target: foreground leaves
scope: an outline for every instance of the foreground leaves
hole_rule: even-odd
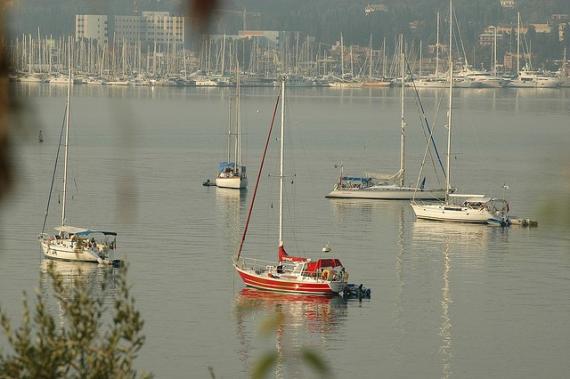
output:
[[[66,283],[50,264],[48,274],[51,280],[54,296],[59,306],[60,313],[57,320],[48,310],[46,297],[39,293],[36,296],[35,310],[33,314],[24,294],[22,322],[18,328],[14,329],[4,311],[0,308],[0,323],[11,350],[9,354],[0,352],[0,378],[53,378],[57,377],[76,378],[125,378],[150,377],[150,375],[139,374],[134,367],[134,361],[145,340],[142,330],[144,323],[129,290],[126,279],[127,267],[121,268],[117,280],[118,287],[112,310],[105,308],[104,295],[107,279],[103,281],[98,295],[93,295],[89,289],[89,282],[79,275],[71,283]]]

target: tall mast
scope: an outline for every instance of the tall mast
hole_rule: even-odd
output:
[[[280,176],[279,199],[279,247],[283,246],[283,201],[284,169],[284,137],[285,115],[285,84],[286,78],[284,74],[281,80],[281,117],[280,140]]]
[[[241,106],[240,101],[240,67],[238,62],[237,67],[237,75],[236,90],[237,94],[236,101],[236,140],[237,144],[236,165],[236,170],[241,173],[241,129],[240,110]]]
[[[225,70],[225,53],[226,47],[225,49],[226,43],[226,36],[224,32],[222,44],[222,48],[221,67],[221,76],[224,76]],[[239,73],[238,76],[239,78]]]
[[[440,26],[439,28],[440,14],[438,10],[437,15],[436,44],[436,61],[435,72],[435,76],[438,77],[439,65],[439,36]]]
[[[372,77],[373,65],[373,59],[372,40],[372,34],[370,34],[369,43],[369,79],[373,78]]]
[[[449,60],[448,64],[449,68],[449,92],[448,115],[448,133],[447,148],[446,171],[446,203],[450,202],[449,201],[450,185],[450,166],[451,144],[452,118],[452,109],[453,87],[453,60],[452,56],[453,30],[453,9],[452,4],[453,0],[450,0],[450,11],[449,34]]]
[[[419,76],[422,77],[422,58],[423,42],[424,41],[420,40],[419,53]]]
[[[400,166],[400,187],[404,187],[405,175],[405,131],[404,108],[405,79],[405,54],[403,34],[400,34],[400,42],[401,74],[401,143]]]
[[[518,76],[520,73],[520,12],[517,12],[517,70],[516,75]]]
[[[386,37],[384,37],[383,40],[383,56],[382,67],[382,71],[383,79],[386,79]]]
[[[497,28],[495,25],[495,33],[493,37],[493,75],[497,76]]]
[[[343,36],[341,32],[341,35],[341,71],[341,76],[344,77],[344,51]],[[283,105],[283,102],[282,103]]]
[[[229,164],[230,161],[231,163],[231,146],[232,116],[232,101],[231,96],[228,103],[228,128],[227,149],[227,158],[226,162]]]
[[[238,126],[239,102],[239,88],[237,83],[239,80],[239,71],[238,66],[236,66],[236,91],[235,110],[236,126],[236,130],[234,142],[234,172],[237,172],[238,166],[238,156],[239,152],[238,149],[239,139],[238,137],[239,133]]]
[[[353,48],[351,44],[350,49],[350,69],[351,79],[354,75],[353,62]]]
[[[69,51],[68,60],[69,60],[68,81],[67,95],[66,114],[65,142],[64,149],[64,168],[63,187],[62,206],[61,225],[64,226],[65,224],[65,213],[66,207],[67,187],[68,165],[68,156],[69,136],[70,114],[70,105],[71,89],[72,81],[71,58],[71,51]],[[70,45],[72,41],[68,40]]]

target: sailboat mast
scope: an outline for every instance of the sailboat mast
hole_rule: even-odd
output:
[[[236,130],[234,138],[234,174],[237,170],[238,166],[238,134],[239,134],[237,129],[238,125],[237,118],[238,120],[239,105],[239,101],[238,97],[239,95],[239,91],[237,86],[237,82],[239,79],[239,75],[237,67],[236,68],[236,89],[235,108]]]
[[[372,79],[373,63],[373,59],[372,40],[372,34],[370,34],[369,43],[369,74],[368,76],[370,80]]]
[[[341,69],[341,74],[343,78],[344,76],[344,47],[343,38],[343,34],[341,33]]]
[[[518,76],[520,73],[520,12],[517,12],[517,70],[516,75]]]
[[[497,76],[497,28],[495,25],[495,32],[493,36],[493,75],[496,76]]]
[[[231,96],[228,103],[228,128],[227,149],[227,158],[226,162],[231,162],[231,146],[232,116],[232,101]]]
[[[404,187],[405,175],[405,131],[404,108],[405,79],[405,54],[403,34],[400,34],[400,42],[401,74],[401,143],[400,166],[400,187]]]
[[[453,60],[452,56],[453,30],[453,9],[452,4],[453,0],[450,0],[450,11],[449,34],[449,60],[448,64],[449,68],[449,92],[448,115],[448,135],[447,142],[446,177],[446,195],[445,197],[446,203],[449,203],[450,183],[450,166],[451,144],[452,116],[452,109],[453,87]]]
[[[285,84],[286,78],[284,75],[281,79],[281,117],[280,140],[280,176],[279,199],[279,247],[283,246],[283,196],[284,174],[284,137],[285,115]]]
[[[384,81],[386,78],[386,37],[384,37],[383,40],[383,45],[382,52],[383,50],[382,65],[382,77]]]
[[[63,188],[62,205],[61,226],[65,225],[65,214],[66,208],[67,188],[68,162],[69,130],[70,120],[70,105],[71,89],[72,81],[71,58],[71,50],[69,50],[68,61],[69,59],[68,84],[67,93],[66,116],[65,140],[64,151],[64,167]],[[68,44],[71,45],[70,39]]]
[[[436,44],[436,59],[435,74],[436,78],[438,77],[439,67],[439,42],[440,22],[440,14],[438,10],[437,15]]]
[[[241,174],[241,129],[240,110],[241,106],[240,99],[240,67],[238,63],[237,68],[237,75],[236,90],[237,94],[236,101],[236,140],[237,144],[236,165],[236,170],[240,172],[240,176]]]

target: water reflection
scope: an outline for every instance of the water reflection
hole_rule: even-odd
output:
[[[452,349],[452,330],[453,324],[449,312],[449,307],[452,302],[449,277],[451,268],[449,253],[449,244],[446,242],[443,254],[443,265],[442,282],[443,280],[441,299],[441,318],[440,335],[442,340],[439,352],[442,360],[442,378],[448,378],[452,373],[451,369]]]
[[[328,199],[333,208],[333,214],[339,224],[347,222],[356,222],[358,221],[369,222],[376,216],[385,212],[389,212],[393,216],[398,214],[409,206],[407,202],[376,200],[362,199]],[[357,216],[358,220],[353,219]]]
[[[244,365],[245,372],[249,372],[251,366],[260,354],[252,354],[259,324],[268,319],[277,316],[279,322],[275,324],[274,345],[278,358],[274,373],[277,378],[302,376],[302,365],[296,361],[299,349],[304,346],[315,346],[320,353],[335,348],[335,336],[347,318],[347,302],[338,296],[331,297],[280,293],[244,288],[237,295],[235,299],[235,314],[237,329],[237,336],[240,344],[239,355]]]
[[[426,220],[418,220],[413,223],[413,239],[414,245],[423,246],[427,244],[440,243],[452,243],[454,246],[467,248],[472,251],[476,246],[478,251],[489,248],[493,244],[501,242],[508,242],[509,228],[494,227],[486,225],[437,222]]]
[[[50,299],[53,298],[53,292],[51,280],[48,271],[51,266],[56,274],[61,276],[63,287],[69,294],[78,281],[86,284],[86,289],[93,298],[101,298],[105,304],[112,304],[116,290],[116,279],[117,269],[107,266],[101,266],[96,264],[85,262],[71,262],[55,260],[43,259],[40,266],[40,291],[45,300],[51,305]],[[59,303],[52,305],[57,308],[62,324],[63,322],[63,304]]]
[[[441,378],[447,378],[453,375],[453,365],[454,349],[453,322],[451,308],[453,304],[453,283],[451,277],[452,269],[458,265],[457,261],[467,262],[470,269],[475,269],[485,258],[485,254],[481,254],[482,251],[489,251],[491,246],[501,246],[508,238],[508,229],[481,225],[431,222],[431,221],[416,220],[413,224],[413,230],[412,239],[415,246],[428,254],[432,252],[436,254],[433,259],[440,262],[441,272],[441,284],[439,330],[440,343],[438,353],[440,357],[441,371]],[[441,259],[437,257],[438,252],[441,252]]]
[[[221,222],[217,224],[222,226],[222,232],[230,247],[235,247],[239,240],[242,225],[240,213],[247,207],[247,191],[223,188],[216,187],[216,202],[217,214],[221,217]]]

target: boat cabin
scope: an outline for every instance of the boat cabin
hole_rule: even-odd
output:
[[[246,166],[240,166],[236,171],[236,166],[235,162],[220,162],[218,166],[219,177],[228,178],[235,177],[239,177],[241,172],[241,176],[245,176],[246,172]]]

